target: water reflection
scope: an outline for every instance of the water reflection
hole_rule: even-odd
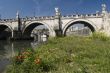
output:
[[[10,64],[10,59],[14,56],[16,56],[14,55],[18,53],[18,52],[23,50],[23,51],[27,49],[33,49],[31,48],[35,49],[37,47],[38,43],[37,42],[29,41],[30,40],[26,41],[16,41],[12,42],[8,41],[1,41],[0,39],[0,73],[2,73],[8,64]]]

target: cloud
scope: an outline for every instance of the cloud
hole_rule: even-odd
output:
[[[53,6],[57,5],[56,4],[57,2],[58,4],[59,0],[43,0],[45,1],[37,0],[31,0],[33,1],[35,5],[34,10],[35,8],[35,12],[33,12],[37,15],[41,15],[52,14],[51,8],[52,10]],[[44,13],[44,11],[45,11],[45,12]]]
[[[84,1],[85,0],[79,0],[78,5],[81,5]]]
[[[43,15],[43,13],[46,15],[46,14],[54,14],[52,13],[53,8],[55,8],[55,7],[61,7],[62,4],[65,4],[66,5],[66,4],[68,5],[67,3],[71,3],[71,5],[75,6],[76,7],[76,6],[80,6],[81,4],[84,3],[84,0],[73,0],[73,1],[72,0],[71,1],[66,1],[64,2],[64,0],[43,0],[42,2],[41,0],[32,0],[35,5],[34,9],[35,10],[34,13],[35,13],[35,15],[41,15],[42,14]],[[66,6],[63,6],[66,7]],[[45,10],[45,13],[44,13]],[[74,2],[74,3],[73,2]],[[73,3],[73,4],[72,3]],[[61,5],[60,4],[61,4]]]
[[[40,5],[38,0],[32,0],[35,4],[35,8],[34,6],[35,12],[34,12],[36,16],[36,14],[39,15],[40,11]]]
[[[73,1],[77,2],[73,4],[76,6],[82,5],[81,4],[85,1],[83,0],[76,0],[78,1],[74,0]]]

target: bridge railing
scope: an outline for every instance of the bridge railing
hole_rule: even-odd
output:
[[[29,20],[47,20],[54,19],[54,16],[43,16],[41,17],[30,17],[22,18],[20,19],[24,21]]]
[[[70,15],[62,16],[62,18],[88,18],[97,17],[101,17],[101,14],[78,14],[74,15]]]
[[[69,15],[61,16],[61,18],[66,18],[64,19],[73,18],[92,18],[97,17],[95,18],[103,16],[100,14],[77,14],[75,15]],[[23,21],[27,21],[40,20],[51,20],[55,19],[55,16],[43,16],[41,17],[31,17],[19,18]],[[0,23],[7,22],[14,22],[18,20],[15,18],[11,19],[0,19]]]
[[[0,23],[7,22],[13,22],[18,20],[16,19],[12,18],[14,19],[0,19]]]
[[[54,19],[54,16],[43,16],[41,17],[31,17],[19,18],[23,21],[27,21],[36,20],[49,20]],[[0,19],[0,23],[7,22],[14,22],[18,20],[15,18],[11,19]]]

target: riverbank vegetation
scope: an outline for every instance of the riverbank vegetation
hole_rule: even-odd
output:
[[[108,37],[101,33],[94,33],[92,36],[88,37],[80,37],[74,36],[58,38],[51,38],[47,43],[40,46],[35,50],[37,51],[31,51],[33,50],[29,49],[26,51],[20,53],[16,56],[13,58],[13,62],[12,65],[8,66],[7,72],[5,73],[110,73],[110,41],[109,37]]]

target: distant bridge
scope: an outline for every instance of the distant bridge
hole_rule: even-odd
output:
[[[106,9],[106,5],[104,4],[102,4],[102,11],[98,12],[97,12],[94,14],[82,14],[70,15],[62,16],[58,8],[55,8],[55,16],[51,16],[35,17],[30,17],[20,18],[19,14],[18,12],[15,19],[1,19],[0,22],[0,36],[2,32],[3,34],[3,31],[9,31],[10,29],[10,33],[9,37],[13,38],[16,37],[20,37],[27,38],[31,37],[31,33],[33,29],[40,25],[44,25],[48,28],[49,32],[49,36],[55,37],[56,36],[62,35],[66,35],[66,31],[67,31],[69,27],[75,24],[84,24],[84,26],[86,26],[93,32],[103,32],[107,34],[108,35],[110,35],[110,14]]]

